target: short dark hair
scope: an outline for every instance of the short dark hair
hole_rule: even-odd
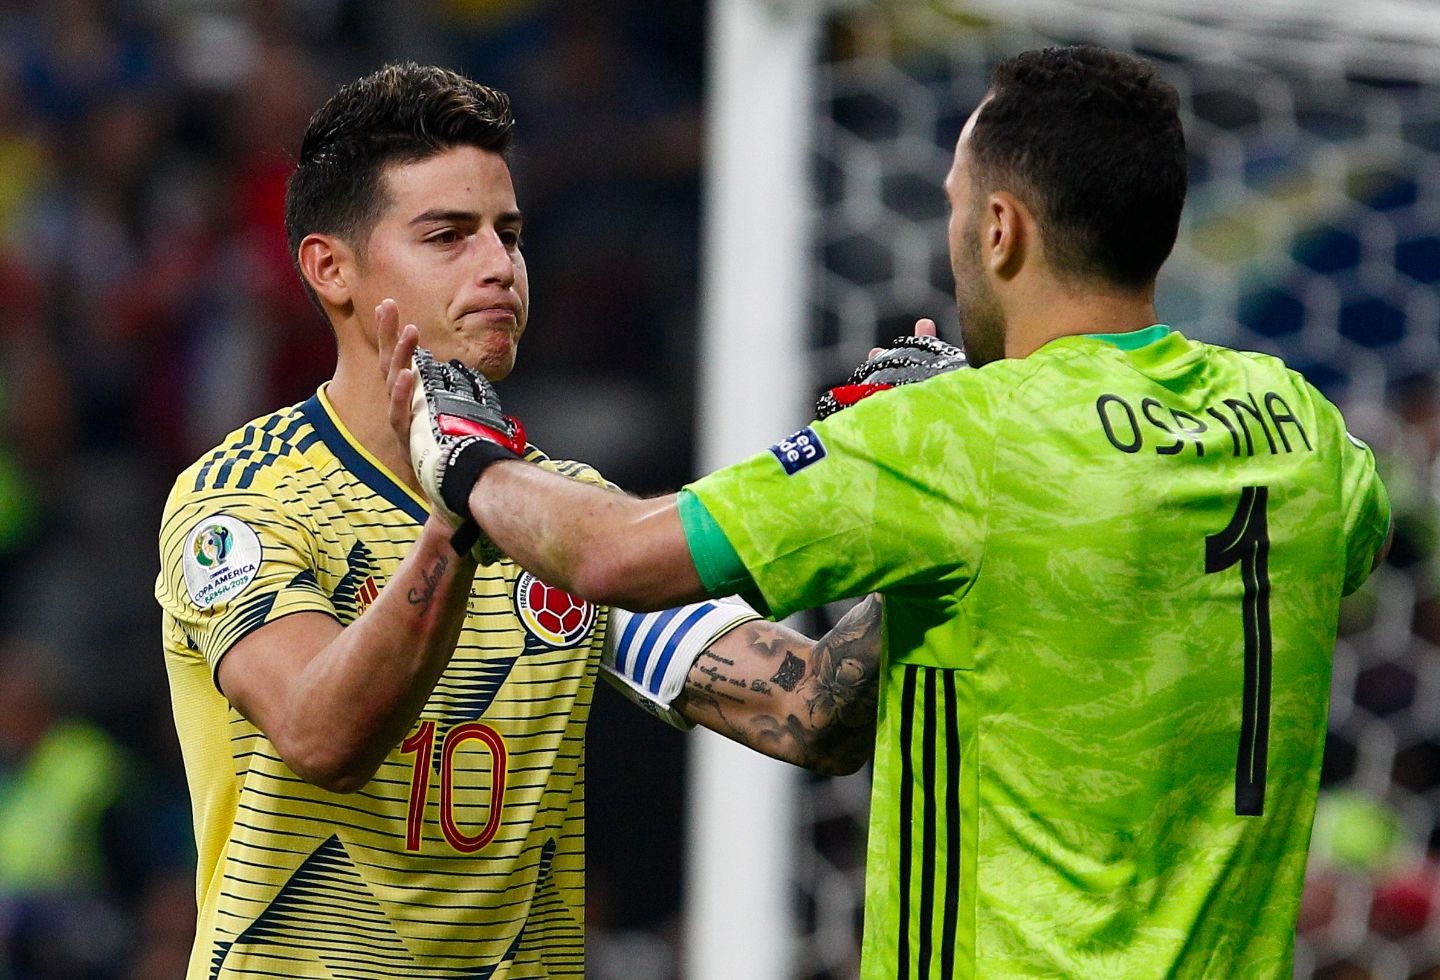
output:
[[[1136,289],[1152,283],[1175,244],[1187,186],[1187,160],[1176,89],[1161,79],[1149,62],[1092,45],[1031,50],[1002,62],[993,72],[989,94],[971,132],[970,152],[976,189],[981,195],[1000,188],[1016,194],[1035,213],[1050,264],[1058,273]]]
[[[363,256],[366,240],[387,203],[382,176],[388,166],[422,160],[458,146],[473,146],[507,156],[513,141],[514,122],[508,95],[448,69],[405,63],[388,65],[341,87],[311,118],[302,143],[297,167],[289,179],[285,204],[285,224],[292,261],[298,262],[298,245],[310,233],[325,233],[343,238]],[[317,308],[321,305],[302,273],[301,281]]]

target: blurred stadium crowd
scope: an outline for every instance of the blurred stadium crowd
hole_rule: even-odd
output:
[[[512,93],[520,131],[514,170],[526,224],[534,312],[519,368],[503,393],[551,454],[580,456],[638,492],[674,486],[689,476],[690,352],[695,316],[703,5],[497,0],[395,3],[384,0],[8,0],[0,3],[0,576],[0,978],[162,978],[182,976],[194,918],[193,842],[158,638],[156,525],[173,474],[235,427],[265,410],[306,398],[332,368],[332,338],[294,280],[281,220],[285,182],[307,118],[336,85],[394,59],[444,63]],[[644,863],[678,861],[678,840],[606,853],[661,882],[624,907],[631,920],[662,917],[679,902],[674,871]],[[611,750],[657,735],[650,722],[600,701],[596,733]],[[624,769],[615,752],[592,751],[592,784],[614,788]],[[678,825],[680,783],[655,788],[659,825]],[[623,878],[592,858],[594,893],[628,898]],[[592,794],[591,836],[604,832],[605,789]],[[660,755],[681,764],[680,746],[660,735]]]

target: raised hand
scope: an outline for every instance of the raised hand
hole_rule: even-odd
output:
[[[896,338],[888,348],[872,348],[869,359],[854,371],[846,383],[827,390],[816,403],[817,418],[824,418],[877,393],[898,386],[926,380],[936,375],[969,366],[963,350],[938,339],[933,320],[925,318],[917,321],[915,334]]]

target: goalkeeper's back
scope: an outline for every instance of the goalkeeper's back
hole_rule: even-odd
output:
[[[1276,359],[1196,343],[1154,327],[1129,339],[1130,351],[1096,338],[1060,339],[1025,360],[1000,361],[973,377],[995,392],[987,522],[975,578],[960,604],[969,637],[954,675],[959,695],[975,704],[973,728],[962,719],[959,738],[977,771],[974,793],[975,965],[979,974],[1288,977],[1321,761],[1339,600],[1367,576],[1387,530],[1388,511],[1370,452],[1352,442],[1336,409]],[[911,702],[916,740],[926,725],[923,692]],[[927,662],[923,653],[889,675],[897,681]],[[1037,909],[1058,928],[1035,929]]]
[[[772,450],[690,485],[724,533],[774,616],[873,589],[884,594],[885,656],[868,847],[864,976],[894,976],[1287,977],[1324,740],[1329,671],[1340,597],[1367,576],[1388,529],[1388,505],[1369,450],[1349,438],[1336,408],[1276,359],[1199,344],[1159,325],[1125,334],[1061,337],[1035,352],[890,391],[811,425],[814,463],[790,467]]]

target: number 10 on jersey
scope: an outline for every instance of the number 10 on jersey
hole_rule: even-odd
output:
[[[492,840],[499,829],[506,783],[507,755],[504,740],[496,730],[480,722],[471,722],[453,727],[443,739],[439,755],[440,798],[439,803],[439,823],[443,837],[450,846],[462,853],[472,853],[481,849]],[[478,833],[469,833],[458,818],[460,788],[456,786],[457,755],[462,746],[476,742],[489,753],[491,764],[491,783],[488,816]],[[426,720],[400,745],[404,754],[414,756],[407,814],[406,849],[413,852],[421,849],[421,840],[437,727],[434,721]]]
[[[1272,659],[1272,642],[1269,603],[1271,589],[1268,574],[1269,541],[1267,519],[1268,487],[1250,486],[1242,489],[1240,501],[1226,529],[1205,538],[1205,572],[1220,573],[1238,564],[1244,589],[1242,603],[1243,655],[1243,681],[1241,727],[1236,769],[1235,808],[1236,815],[1259,815],[1263,813],[1268,746]]]

